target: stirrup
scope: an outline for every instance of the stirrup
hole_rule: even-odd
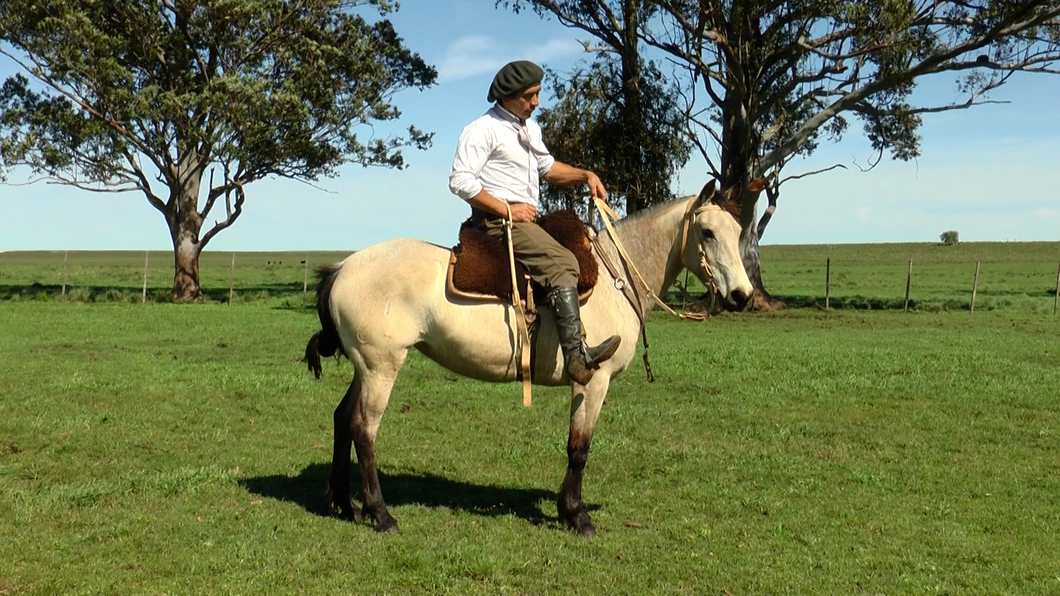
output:
[[[621,337],[617,335],[613,335],[594,348],[589,348],[586,343],[582,340],[582,351],[585,361],[585,366],[589,369],[594,370],[599,369],[601,363],[609,359],[614,355],[621,343]]]

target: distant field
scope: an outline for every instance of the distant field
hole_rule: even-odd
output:
[[[953,246],[925,243],[846,245],[795,245],[762,247],[763,276],[767,290],[793,305],[824,304],[826,264],[831,259],[831,307],[903,308],[910,259],[913,263],[911,291],[911,308],[923,310],[969,310],[977,261],[981,263],[975,310],[1010,309],[1029,312],[1052,311],[1060,257],[1060,242],[1034,242],[1030,243],[963,243]]]
[[[0,253],[0,299],[29,299],[56,298],[61,297],[65,259],[67,296],[76,301],[121,301],[140,302],[142,295],[146,255],[147,269],[148,300],[165,302],[171,292],[174,268],[172,251],[69,251],[14,251]],[[228,301],[230,284],[234,287],[236,301],[251,301],[272,298],[301,299],[308,259],[310,292],[314,289],[313,270],[318,266],[340,261],[351,253],[343,251],[268,252],[236,252],[233,270],[233,253],[205,251],[200,258],[201,285],[208,300]]]
[[[767,289],[793,307],[825,307],[826,262],[831,259],[830,308],[903,309],[909,261],[913,261],[910,308],[924,311],[969,310],[976,263],[981,262],[976,310],[1011,310],[1023,312],[1052,312],[1060,255],[1060,242],[1031,243],[963,243],[952,247],[939,244],[791,245],[762,247],[763,275]],[[233,276],[232,252],[204,252],[200,262],[201,283],[209,301],[228,301],[230,280],[237,302],[281,298],[301,305],[307,259],[310,267],[309,293],[313,293],[313,268],[344,259],[349,251],[311,252],[237,252]],[[75,251],[67,254],[66,276],[67,294],[73,301],[141,301],[146,253],[127,251],[97,252]],[[0,300],[59,298],[62,287],[64,259],[63,251],[0,252]],[[154,251],[148,254],[148,298],[152,301],[166,301],[171,290],[173,273],[172,252]],[[691,293],[703,292],[699,283],[692,283]],[[669,299],[679,303],[680,297],[674,290]]]

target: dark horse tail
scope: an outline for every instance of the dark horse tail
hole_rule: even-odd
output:
[[[344,353],[338,333],[330,313],[330,296],[333,285],[341,264],[332,264],[318,269],[317,273],[320,279],[317,288],[317,310],[322,329],[313,335],[307,344],[303,361],[307,363],[308,369],[319,379],[322,371],[321,356],[330,357],[340,351]]]

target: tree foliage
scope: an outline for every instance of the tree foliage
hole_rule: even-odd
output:
[[[821,138],[838,139],[848,128],[847,114],[862,120],[863,132],[876,150],[906,161],[920,154],[918,131],[923,114],[971,107],[985,102],[988,93],[1004,84],[1015,72],[1056,72],[1051,65],[1060,55],[1057,36],[1060,5],[1055,2],[997,0],[959,3],[903,0],[848,2],[809,0],[776,6],[765,2],[660,1],[661,17],[642,32],[648,45],[663,51],[687,68],[706,96],[700,104],[707,118],[697,118],[701,133],[716,140],[721,158],[715,172],[727,182],[775,173],[795,155],[813,152]],[[945,72],[954,73],[962,100],[944,105],[914,105],[912,95],[919,78]],[[744,140],[750,151],[737,148],[731,140]]]
[[[598,50],[602,53],[589,67],[576,69],[570,76],[569,84],[559,84],[560,109],[567,113],[553,115],[567,125],[565,132],[578,133],[583,140],[590,133],[607,147],[575,146],[567,136],[552,135],[568,146],[562,153],[564,160],[596,169],[614,194],[624,200],[626,213],[632,213],[647,206],[670,198],[670,180],[688,158],[689,146],[682,138],[682,127],[676,125],[677,114],[671,89],[655,64],[643,58],[640,51],[640,23],[657,12],[652,3],[639,0],[624,0],[614,6],[607,2],[496,0],[496,4],[519,12],[528,6],[541,15],[573,10],[586,18],[579,26],[606,42],[604,48],[593,48],[585,41],[587,50]],[[586,111],[589,122],[580,126],[575,123],[580,111]],[[558,191],[546,192],[546,197],[563,197]]]
[[[784,167],[796,156],[811,154],[820,142],[837,140],[850,130],[849,117],[861,120],[863,133],[876,151],[904,160],[915,158],[920,152],[919,128],[924,114],[972,107],[989,101],[988,95],[1018,72],[1057,73],[1053,65],[1060,56],[1060,2],[1036,0],[975,0],[968,2],[941,2],[930,0],[796,0],[788,2],[713,0],[522,0],[541,14],[553,16],[565,25],[589,33],[605,51],[621,51],[623,26],[619,16],[633,4],[641,11],[636,34],[650,53],[660,53],[687,74],[678,79],[692,135],[711,173],[721,181],[723,193],[741,202],[745,264],[757,288],[765,295],[758,267],[757,241],[775,209]],[[942,105],[917,105],[913,96],[918,79],[944,73],[954,76],[960,100]],[[770,206],[756,226],[757,193],[750,181],[764,177]]]
[[[402,168],[401,147],[428,147],[431,136],[411,126],[406,137],[372,138],[370,123],[397,119],[400,113],[390,100],[398,90],[430,86],[437,73],[406,47],[385,16],[395,7],[382,0],[0,0],[0,51],[21,65],[24,73],[7,79],[0,90],[0,155],[7,166],[26,166],[33,175],[96,191],[140,191],[166,218],[176,251],[175,297],[192,298],[198,296],[198,253],[219,232],[233,224],[242,212],[247,184],[271,175],[309,181],[334,174],[345,162]],[[202,234],[200,229],[222,199],[226,211]],[[200,200],[200,184],[209,169],[211,182]]]
[[[641,101],[637,128],[630,130],[625,126],[625,108],[619,66],[613,57],[605,55],[565,76],[549,71],[548,84],[558,101],[553,107],[541,110],[540,118],[547,147],[559,160],[598,172],[607,186],[613,202],[621,201],[628,213],[672,199],[672,180],[690,157],[692,147],[684,134],[683,114],[672,90],[666,86],[666,79],[653,63],[642,65],[639,86]],[[588,207],[584,196],[578,196],[576,189],[546,186],[542,194],[543,210],[570,209],[585,213]]]

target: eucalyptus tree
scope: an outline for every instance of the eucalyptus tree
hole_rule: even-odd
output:
[[[897,160],[914,159],[920,152],[919,128],[925,114],[973,107],[989,100],[987,95],[1019,72],[1057,74],[1053,64],[1060,56],[1060,3],[1055,0],[973,0],[961,3],[930,0],[798,0],[783,2],[757,0],[523,0],[540,12],[589,34],[604,47],[617,52],[616,35],[624,30],[621,17],[633,2],[647,16],[638,21],[637,34],[643,46],[666,57],[688,74],[680,80],[688,105],[689,128],[712,175],[720,180],[723,193],[742,204],[742,250],[748,273],[759,292],[758,307],[772,303],[760,275],[758,241],[774,211],[781,184],[794,176],[781,174],[794,157],[811,153],[822,141],[836,141],[850,130],[848,118],[857,119],[880,160],[885,152]],[[945,73],[954,76],[959,99],[950,103],[924,104],[912,95],[919,79]],[[769,205],[760,221],[756,216],[760,189],[755,179],[764,179]]]
[[[557,127],[545,126],[546,142],[552,151],[564,159],[598,171],[610,191],[624,201],[628,214],[672,197],[670,180],[689,158],[690,147],[676,119],[680,113],[666,79],[657,65],[641,56],[638,32],[643,21],[650,18],[656,9],[649,3],[638,0],[623,0],[604,23],[590,14],[584,2],[545,2],[526,0],[496,0],[496,4],[518,12],[530,6],[539,14],[563,14],[567,11],[585,9],[586,20],[575,25],[570,20],[564,23],[586,29],[604,44],[597,46],[585,41],[587,51],[599,51],[599,56],[588,67],[575,69],[564,81],[553,75],[558,103],[554,108],[542,112],[541,121],[546,124],[562,124]],[[545,201],[570,201],[570,191],[545,188]]]
[[[684,121],[682,107],[661,71],[652,63],[643,64],[638,70],[641,74],[637,84],[639,112],[634,119],[628,113],[618,61],[607,54],[598,56],[590,65],[576,67],[573,71],[562,75],[547,71],[548,85],[557,100],[550,108],[542,109],[539,117],[546,145],[561,161],[596,171],[606,184],[615,206],[629,214],[672,198],[672,181],[691,155],[692,146],[684,132]],[[543,209],[547,211],[563,208],[573,209],[585,214],[588,206],[584,198],[576,196],[576,189],[547,186],[542,191]]]
[[[140,192],[164,217],[174,246],[174,300],[201,297],[198,263],[201,251],[217,234],[234,224],[244,210],[247,184],[270,176],[310,181],[333,175],[345,163],[403,168],[402,147],[428,148],[432,136],[410,126],[406,133],[384,138],[373,136],[370,124],[397,119],[401,114],[391,100],[397,91],[431,86],[437,72],[406,47],[387,18],[397,3],[379,0],[0,0],[0,51],[21,66],[21,72],[7,79],[0,90],[0,156],[7,167],[26,167],[32,180],[46,179],[97,192]]]

